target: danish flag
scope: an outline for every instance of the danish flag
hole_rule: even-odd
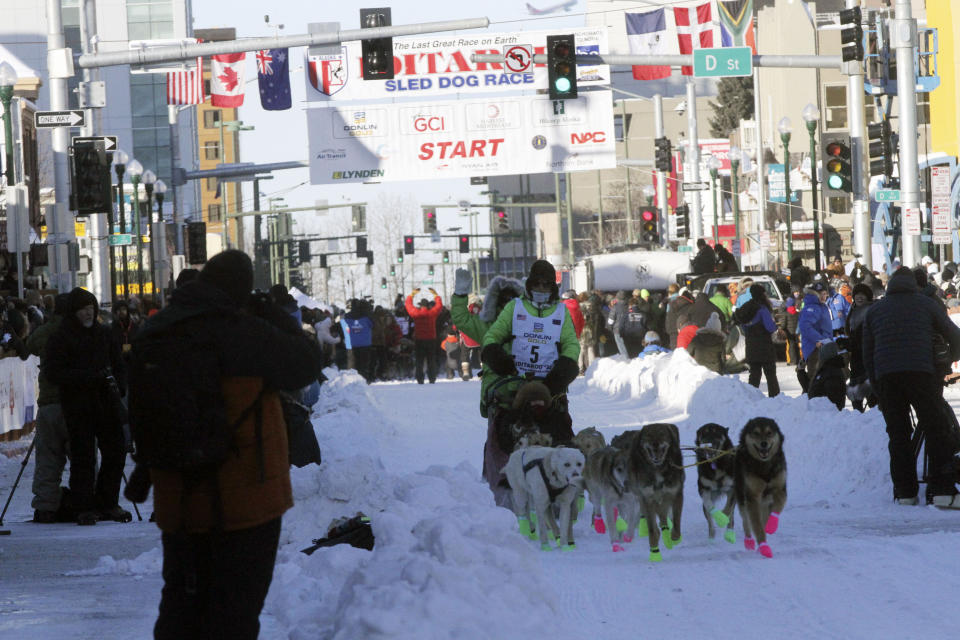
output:
[[[678,38],[680,55],[688,55],[693,53],[694,48],[714,48],[713,34],[715,27],[713,23],[711,2],[707,3],[693,7],[674,8],[674,15]],[[693,75],[693,68],[689,66],[682,66],[682,75]]]

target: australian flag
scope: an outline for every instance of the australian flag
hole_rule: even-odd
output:
[[[290,90],[288,48],[282,49],[257,50],[256,57],[258,72],[258,80],[261,104],[264,110],[285,110],[291,108],[291,94]]]

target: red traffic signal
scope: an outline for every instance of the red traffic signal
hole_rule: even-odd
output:
[[[410,235],[404,235],[404,247],[403,252],[408,255],[412,255],[415,253],[414,240],[414,236]]]
[[[461,235],[459,238],[459,253],[469,253],[470,249],[469,242],[469,236]]]

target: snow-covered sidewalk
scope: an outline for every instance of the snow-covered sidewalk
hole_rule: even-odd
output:
[[[770,400],[737,378],[710,374],[683,353],[643,360],[600,359],[571,389],[570,404],[576,430],[594,424],[607,438],[654,420],[678,423],[683,444],[692,444],[695,429],[707,421],[728,425],[734,438],[748,418],[763,415],[775,418],[785,433],[789,495],[770,561],[742,549],[738,514],[738,544],[708,541],[693,469],[687,470],[683,543],[656,565],[648,563],[645,539],[632,543],[626,553],[611,554],[607,537],[594,534],[583,516],[575,527],[576,552],[539,552],[539,544],[520,537],[512,513],[496,507],[479,473],[486,422],[478,416],[479,383],[455,381],[421,386],[405,383],[367,385],[353,373],[336,374],[324,388],[313,417],[325,464],[292,471],[296,505],[285,517],[277,566],[262,620],[262,639],[458,639],[627,637],[808,638],[932,638],[953,635],[951,612],[960,580],[960,554],[955,553],[960,514],[923,507],[898,507],[891,504],[885,431],[880,413],[838,412],[824,399],[797,398],[792,368],[777,369],[787,394]],[[102,523],[93,528],[29,524],[31,462],[6,518],[13,535],[0,538],[0,638],[149,638],[159,598],[159,534],[154,525]],[[371,516],[377,545],[372,553],[340,544],[306,556],[298,551],[323,534],[330,519],[361,511]],[[4,500],[22,461],[22,453],[0,457],[0,499]]]

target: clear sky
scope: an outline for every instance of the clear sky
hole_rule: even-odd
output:
[[[257,0],[193,0],[194,28],[235,27],[239,38],[269,36],[277,33],[273,25],[284,25],[279,35],[307,34],[307,23],[339,21],[343,30],[359,28],[359,8],[391,6],[393,25],[468,18],[488,17],[492,23],[488,31],[504,31],[556,29],[584,25],[585,0],[578,0],[569,12],[561,11],[545,16],[533,16],[527,10],[525,0],[489,0],[483,3],[461,0],[434,2],[422,0],[394,0],[383,2],[285,0],[271,3]],[[255,130],[241,133],[241,161],[260,163],[307,159],[306,117],[303,111],[306,107],[303,73],[303,48],[291,51],[291,81],[293,108],[287,111],[269,112],[261,110],[253,64],[249,62],[247,94],[239,115],[246,125],[255,125]],[[309,186],[307,169],[276,172],[273,180],[261,183],[261,191],[271,195],[305,183],[283,194],[288,206],[308,206],[323,198],[331,203],[373,201],[381,190],[403,196],[410,194],[421,204],[469,199],[475,202],[482,187],[470,187],[468,179],[387,183],[376,185]],[[562,0],[530,0],[530,4],[540,9],[561,4]],[[441,228],[463,223],[456,220],[454,211],[450,209],[449,220],[440,217]],[[245,209],[252,209],[252,187],[245,186]],[[305,228],[311,226],[305,216],[298,216]],[[270,23],[264,21],[264,14],[270,14]]]

